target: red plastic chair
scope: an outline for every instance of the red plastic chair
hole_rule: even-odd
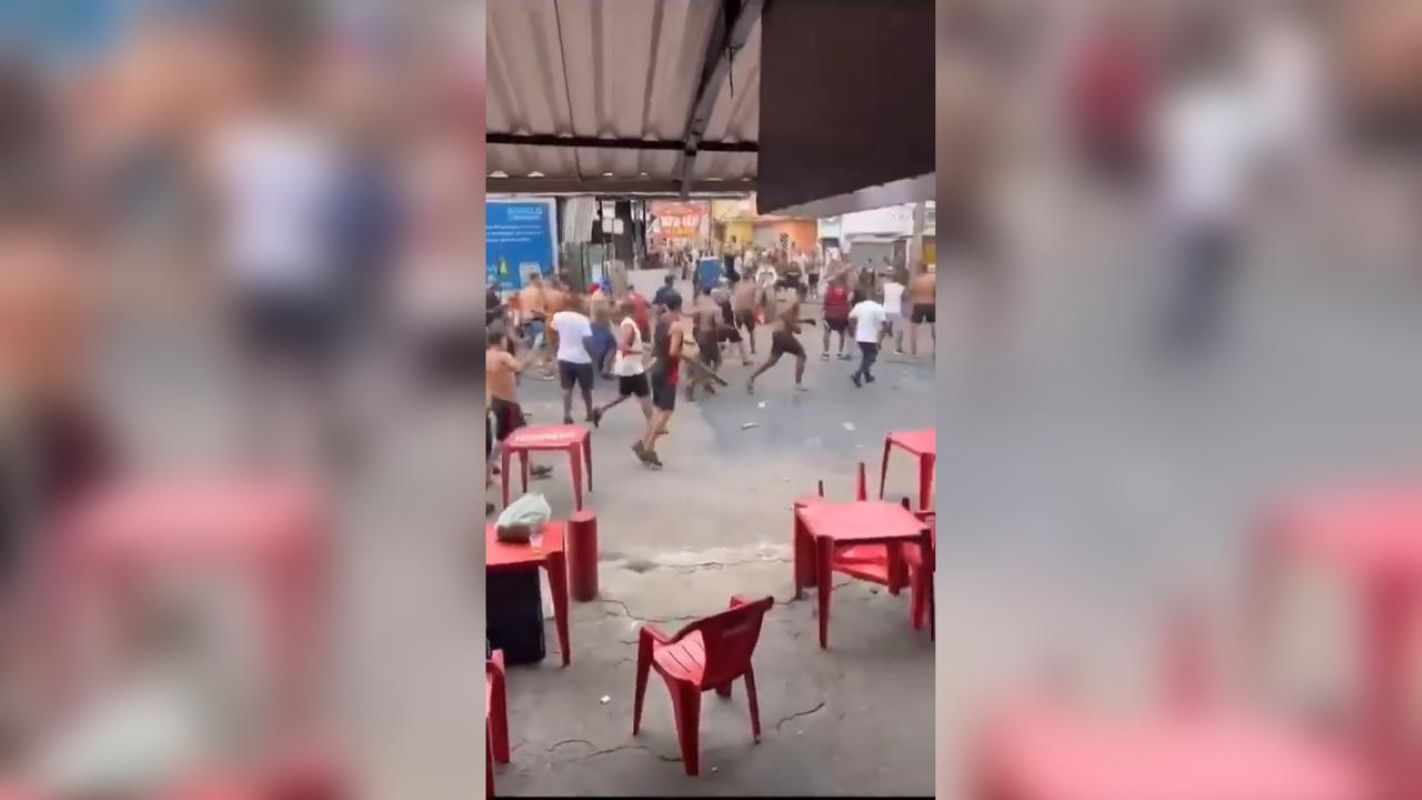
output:
[[[680,746],[686,773],[691,776],[699,774],[699,729],[701,694],[713,689],[723,697],[730,697],[734,680],[744,676],[753,733],[756,743],[761,739],[756,688],[751,659],[759,638],[764,616],[773,604],[772,596],[753,601],[738,595],[731,598],[729,610],[690,623],[673,636],[668,636],[653,624],[640,628],[634,706],[633,735],[638,735],[649,670],[653,668],[665,679],[671,695]]]
[[[486,796],[494,798],[493,763],[507,764],[511,758],[509,741],[505,667],[502,651],[494,651],[491,658],[486,663]]]

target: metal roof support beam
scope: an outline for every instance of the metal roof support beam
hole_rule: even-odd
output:
[[[732,67],[732,55],[746,44],[756,23],[759,19],[766,0],[722,0],[720,17],[714,28],[703,64],[702,76],[690,113],[686,130],[680,173],[683,197],[690,193],[696,157],[699,150],[710,150],[702,140],[722,87],[726,83]]]
[[[675,178],[638,178],[634,179],[602,178],[524,178],[512,177],[486,177],[485,188],[487,193],[596,195],[606,197],[645,195],[667,197],[682,196],[685,185]],[[754,179],[716,181],[712,180],[694,181],[689,193],[709,197],[742,197],[756,189]]]
[[[565,136],[553,134],[518,134],[491,132],[486,134],[486,145],[501,145],[631,150],[638,151],[682,151],[685,147],[685,141],[652,140],[579,136]],[[707,141],[699,143],[699,150],[714,152],[758,153],[757,142],[737,142]]]

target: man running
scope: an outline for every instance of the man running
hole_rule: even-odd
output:
[[[664,285],[658,289],[653,298],[652,303],[659,315],[667,310],[670,306],[670,302],[673,297],[680,299],[680,294],[675,288],[675,278],[668,274],[664,279]]]
[[[564,424],[573,424],[571,413],[574,385],[580,389],[588,421],[593,421],[591,394],[594,374],[593,359],[588,349],[594,333],[590,321],[581,311],[580,297],[569,297],[567,309],[559,311],[552,316],[551,328],[557,335],[557,349],[558,372],[563,392]]]
[[[597,426],[607,411],[633,396],[637,397],[645,418],[650,422],[654,412],[649,395],[650,391],[646,373],[644,340],[635,319],[635,307],[625,299],[617,308],[616,353],[612,372],[618,380],[618,397],[601,407],[594,408],[591,420]]]
[[[486,486],[491,486],[503,443],[512,432],[526,425],[526,420],[517,399],[517,377],[538,354],[532,352],[526,353],[523,359],[516,358],[509,350],[506,336],[501,329],[495,327],[488,330],[486,353],[486,390],[489,409],[493,419],[493,434],[486,452]],[[551,473],[551,466],[533,466],[530,471],[536,477],[544,477]],[[486,503],[486,513],[492,512],[492,504]]]
[[[669,432],[667,427],[675,409],[677,385],[679,377],[684,340],[682,321],[681,297],[677,296],[669,298],[666,312],[659,316],[653,338],[653,354],[655,362],[650,374],[650,385],[654,412],[648,423],[643,439],[633,445],[633,450],[645,464],[659,468],[663,466],[655,450],[656,439]]]
[[[745,330],[745,335],[749,342],[749,352],[753,357],[756,352],[755,333],[756,321],[756,310],[759,291],[759,287],[751,280],[743,280],[736,284],[732,292],[731,303],[734,325]]]
[[[541,366],[546,364],[547,342],[547,323],[548,319],[546,290],[540,274],[535,272],[529,276],[529,282],[521,291],[518,296],[523,327],[521,333],[523,340],[528,342],[537,354],[536,362]],[[550,380],[552,374],[543,376]]]
[[[702,287],[692,312],[692,329],[697,361],[710,373],[714,373],[720,368],[722,361],[720,349],[719,327],[721,312],[711,295],[711,288]],[[695,401],[695,392],[698,387],[704,388],[708,394],[715,394],[715,390],[710,379],[704,374],[697,373],[690,376],[686,388],[687,401]]]
[[[851,377],[857,389],[865,383],[871,383],[875,380],[871,372],[873,364],[877,357],[885,321],[885,310],[880,304],[870,297],[855,305],[849,316],[855,326],[855,340],[861,352],[861,363]]]
[[[895,355],[903,356],[902,342],[904,322],[903,303],[907,288],[905,282],[907,278],[906,270],[901,267],[895,267],[883,286],[883,306],[885,314],[885,335],[893,339]]]
[[[745,345],[737,327],[732,301],[732,290],[725,286],[719,286],[712,290],[711,295],[721,312],[720,324],[718,326],[718,342],[734,344],[744,366],[749,366],[753,364],[747,352]]]
[[[830,283],[824,294],[823,303],[823,322],[824,326],[822,360],[828,361],[831,355],[830,342],[832,333],[838,334],[838,356],[842,361],[851,359],[845,348],[851,307],[850,296],[842,276],[836,276]]]
[[[916,357],[918,353],[918,325],[927,324],[936,349],[936,283],[934,274],[929,271],[927,263],[919,262],[917,273],[911,280],[908,287],[908,292],[911,308],[909,331],[911,354]]]
[[[770,358],[751,375],[747,383],[747,393],[754,394],[754,382],[759,376],[775,366],[783,355],[788,353],[796,358],[795,374],[795,387],[797,391],[806,391],[802,381],[807,358],[803,347],[796,336],[799,332],[801,323],[813,323],[814,320],[800,320],[800,308],[798,300],[791,299],[775,318],[771,328],[771,341],[772,345]]]

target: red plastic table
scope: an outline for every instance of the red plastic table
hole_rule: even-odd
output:
[[[992,720],[974,766],[972,798],[999,800],[1258,800],[1266,797],[1296,800],[1369,800],[1378,796],[1365,767],[1347,754],[1288,727],[1245,713],[1213,710],[1130,720],[1103,720],[1054,704],[1018,708]]]
[[[62,521],[60,566],[63,579],[59,607],[61,632],[67,631],[76,613],[130,578],[166,570],[189,570],[211,564],[236,570],[255,586],[262,601],[270,659],[295,703],[312,681],[318,626],[322,615],[328,552],[326,512],[319,496],[298,483],[241,478],[156,480],[110,487],[84,500]]]
[[[534,451],[561,451],[569,454],[576,511],[583,508],[583,473],[585,467],[588,492],[593,490],[593,467],[590,436],[587,427],[579,425],[544,425],[523,427],[510,434],[504,442],[501,454],[501,488],[503,505],[507,506],[509,502],[509,470],[512,456],[517,452],[521,466],[522,490],[527,492],[530,472],[529,454]]]
[[[818,609],[820,646],[827,649],[830,596],[833,582],[830,578],[836,549],[869,544],[899,545],[916,544],[931,558],[932,548],[929,531],[924,522],[899,504],[876,500],[847,503],[816,503],[796,509],[794,558],[795,596],[800,597],[808,575],[813,571],[818,592]]]
[[[564,522],[551,520],[542,527],[540,544],[502,542],[497,538],[496,523],[486,522],[485,547],[486,573],[498,573],[540,567],[547,571],[563,665],[567,666],[571,659],[569,636],[567,569],[563,544]]]
[[[889,457],[893,448],[897,447],[904,450],[918,459],[919,467],[919,483],[918,510],[925,510],[931,508],[931,493],[933,474],[936,463],[936,431],[932,429],[890,432],[886,437],[881,468],[880,500],[884,495]]]
[[[1316,560],[1341,571],[1360,595],[1365,625],[1361,692],[1366,728],[1378,755],[1405,773],[1409,758],[1407,741],[1409,688],[1422,616],[1422,487],[1382,487],[1309,496],[1283,506],[1267,521],[1260,590],[1268,596],[1282,561],[1293,556]],[[1410,780],[1422,782],[1422,774]]]

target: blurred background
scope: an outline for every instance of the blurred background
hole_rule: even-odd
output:
[[[482,348],[482,279],[476,268],[482,233],[483,17],[481,4],[370,0],[14,0],[0,4],[0,568],[0,781],[46,797],[184,797],[182,786],[232,786],[253,796],[427,797],[462,795],[478,782],[478,614],[483,588],[468,578],[478,554],[459,535],[476,511]]]
[[[939,795],[975,797],[1415,797],[1422,710],[1422,659],[1417,659],[1420,531],[1416,526],[1422,438],[1417,422],[1422,290],[1422,5],[1382,0],[1058,0],[940,1],[937,98],[938,262],[943,325],[938,362],[940,455],[938,501],[951,520],[940,548]],[[1207,724],[1183,723],[1169,701],[1179,687],[1207,686],[1205,709],[1262,720],[1248,735],[1289,756],[1271,760]],[[1233,759],[1247,759],[1265,783],[1210,782]],[[1261,596],[1274,602],[1268,625],[1252,625]],[[1265,581],[1259,564],[1278,562],[1289,579]],[[1005,711],[1043,692],[1021,717]]]

